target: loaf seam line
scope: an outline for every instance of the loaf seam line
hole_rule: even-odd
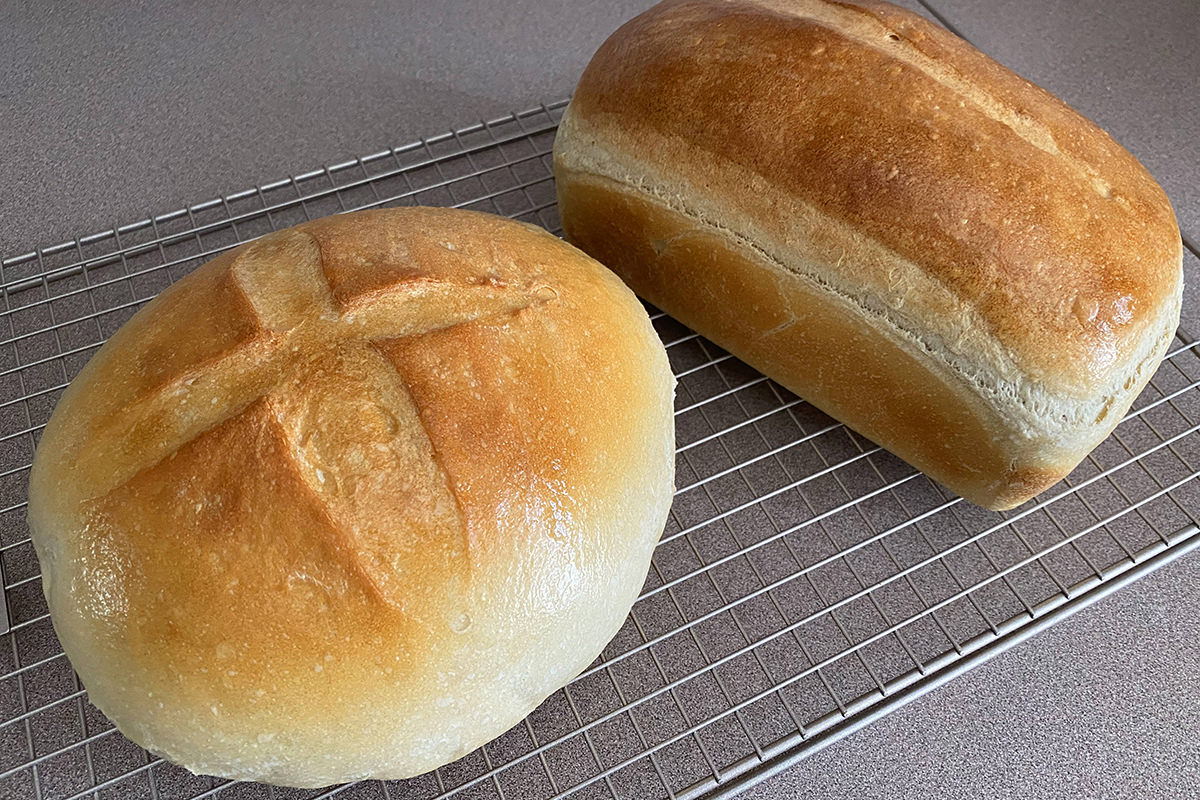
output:
[[[875,328],[886,335],[890,333],[915,347],[934,362],[950,370],[979,395],[999,401],[993,407],[1008,409],[1007,418],[1016,423],[1025,437],[1083,437],[1085,432],[1112,429],[1107,419],[1108,409],[1117,401],[1119,394],[1110,390],[1077,411],[1062,412],[1060,403],[1048,396],[1041,399],[1029,396],[1039,393],[1040,386],[1031,382],[1021,385],[997,376],[989,381],[978,371],[967,368],[950,348],[938,349],[930,339],[943,337],[923,337],[887,311],[813,273],[792,267],[740,232],[715,222],[670,193],[637,176],[620,179],[572,164],[570,169],[632,189],[650,197],[676,212],[750,250],[773,267],[808,283],[815,288],[856,308],[866,317],[875,321]],[[1137,362],[1114,377],[1113,385],[1139,386],[1146,366],[1161,357],[1173,336],[1173,330],[1166,330]]]

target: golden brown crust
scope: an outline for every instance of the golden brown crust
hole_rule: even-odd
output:
[[[503,731],[592,660],[623,619],[642,581],[670,502],[673,462],[670,372],[641,304],[612,274],[561,241],[528,226],[466,211],[409,209],[359,213],[301,225],[225,254],[167,290],[118,332],[68,388],[40,443],[31,478],[30,519],[55,628],[92,698],[133,740],[197,771],[308,787],[369,776],[399,777],[433,769]]]
[[[1136,160],[1080,115],[935,25],[887,3],[852,4],[812,0],[681,0],[662,3],[621,28],[601,47],[584,73],[555,141],[555,167],[565,234],[639,287],[639,279],[656,288],[650,299],[780,381],[983,505],[1010,507],[1061,477],[1109,432],[1153,373],[1177,325],[1182,284],[1181,242],[1166,196]],[[829,332],[844,326],[827,316],[834,309],[848,321],[840,336],[866,335],[877,352],[906,353],[922,365],[917,382],[956,387],[940,416],[972,415],[991,440],[951,448],[919,419],[886,421],[853,401],[855,392],[895,391],[895,370],[833,377],[842,346]],[[676,252],[692,233],[708,239],[720,268],[688,263]],[[784,341],[821,337],[819,353],[799,353]]]
[[[1113,365],[1132,356],[1161,307],[1176,296],[1181,242],[1167,197],[1140,164],[1107,135],[1048,93],[1015,75],[940,27],[887,3],[860,5],[810,0],[779,2],[684,0],[662,3],[625,25],[600,48],[580,81],[571,106],[571,117],[602,138],[618,158],[626,152],[652,164],[676,164],[699,187],[734,167],[759,181],[720,187],[726,202],[737,205],[764,191],[798,199],[922,267],[926,275],[977,312],[984,327],[1030,377],[1065,390],[1096,381]],[[762,218],[762,227],[785,238],[781,224]]]

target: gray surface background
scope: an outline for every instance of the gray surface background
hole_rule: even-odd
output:
[[[471,122],[567,95],[591,53],[610,31],[650,2],[571,3],[566,0],[457,0],[440,3],[363,1],[297,7],[279,2],[168,7],[150,3],[0,3],[0,255],[12,255]],[[1195,690],[1200,672],[1200,557],[1184,559],[750,791],[747,797],[1200,797],[1200,703]],[[936,0],[933,5],[953,27],[1003,62],[1060,95],[1106,128],[1148,165],[1171,195],[1186,236],[1200,240],[1200,7],[1195,1]],[[1185,327],[1198,334],[1200,262],[1189,256]]]

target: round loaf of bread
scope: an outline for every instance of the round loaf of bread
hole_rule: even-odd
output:
[[[673,375],[643,307],[613,274],[567,244],[536,228],[489,215],[442,209],[398,209],[356,213],[307,223],[226,253],[170,287],[123,326],[68,386],[40,441],[31,475],[29,518],[54,626],[92,701],[136,743],[198,773],[302,787],[418,774],[458,758],[506,730],[591,663],[622,623],[639,592],[669,508],[673,483]]]

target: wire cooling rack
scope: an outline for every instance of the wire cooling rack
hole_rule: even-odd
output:
[[[679,381],[676,403],[678,491],[643,593],[626,623],[598,661],[511,731],[454,764],[412,780],[297,791],[193,776],[127,742],[90,703],[53,635],[24,518],[28,471],[37,437],[64,386],[109,335],[161,289],[216,254],[258,235],[327,214],[383,205],[455,205],[499,213],[559,230],[550,167],[553,136],[564,101],[328,167],[68,243],[9,258],[0,267],[4,298],[0,377],[0,558],[6,631],[0,638],[0,798],[508,798],[690,798],[724,795],[840,737],[1200,543],[1200,343],[1179,337],[1160,370],[1117,430],[1068,479],[1014,512],[994,513],[967,504],[668,317],[650,309]]]

